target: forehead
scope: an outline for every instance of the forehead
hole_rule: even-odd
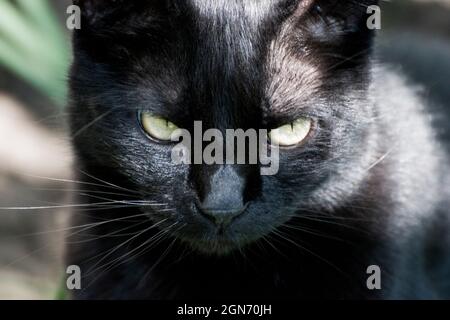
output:
[[[245,17],[256,24],[259,22],[273,10],[276,4],[280,2],[280,0],[218,0],[214,1],[208,0],[188,0],[193,8],[197,9],[201,16],[212,17],[225,17],[232,20]]]
[[[113,56],[111,65],[126,65],[125,71],[130,79],[127,90],[139,90],[139,97],[148,97],[149,101],[146,105],[154,105],[154,95],[161,96],[162,105],[173,105],[174,110],[188,110],[197,117],[204,115],[212,125],[218,126],[217,122],[224,122],[224,126],[245,126],[237,120],[248,118],[259,122],[258,117],[296,109],[309,103],[321,83],[318,55],[301,56],[302,49],[299,44],[300,35],[295,22],[299,20],[296,14],[301,5],[312,4],[314,0],[180,0],[173,2],[175,6],[168,9],[166,0],[155,0],[155,2],[124,2],[103,19],[97,19],[92,28],[81,32],[89,39],[93,36],[106,37],[105,55]],[[95,41],[82,42],[93,47],[94,56],[101,50],[96,37]],[[123,57],[119,64],[116,57]],[[294,20],[287,19],[295,14]],[[348,2],[341,0],[340,4]]]
[[[267,26],[266,22],[276,13],[275,7],[281,0],[215,0],[187,0],[195,23],[193,29],[193,37],[196,38],[194,49],[191,53],[193,61],[189,79],[192,88],[190,96],[191,100],[191,107],[196,109],[195,113],[203,113],[216,126],[220,126],[218,122],[229,122],[225,125],[231,126],[236,125],[237,119],[244,119],[246,114],[252,114],[254,119],[261,110],[261,91],[263,87],[263,67],[267,45],[267,39],[264,39],[264,30]]]
[[[185,0],[191,8],[192,17],[195,21],[197,35],[202,39],[206,39],[211,38],[211,41],[216,43],[220,41],[224,43],[221,49],[232,51],[232,54],[244,54],[243,60],[249,59],[255,46],[255,41],[262,42],[262,29],[267,28],[267,22],[271,21],[276,14],[276,8],[283,0]],[[200,42],[207,43],[207,41],[201,41]]]

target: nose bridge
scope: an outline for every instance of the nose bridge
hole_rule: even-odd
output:
[[[194,33],[197,38],[193,52],[189,84],[192,89],[187,94],[187,102],[197,120],[202,120],[203,130],[218,129],[226,140],[226,130],[258,128],[261,122],[262,114],[260,110],[264,78],[263,58],[265,54],[259,44],[259,26],[254,22],[263,18],[266,11],[260,12],[254,5],[250,6],[241,1],[229,1],[222,0],[213,2],[202,1],[196,2],[214,10],[211,13],[201,6],[199,13],[200,17],[196,24]],[[257,190],[259,180],[257,179],[258,167],[249,163],[244,165],[194,165],[191,169],[191,173],[201,207],[212,216],[225,212],[239,212],[253,196],[253,190]],[[231,141],[224,141],[224,157],[228,157],[227,145]]]
[[[244,206],[244,193],[246,185],[246,177],[241,173],[239,173],[238,167],[234,165],[224,165],[222,166],[215,166],[215,168],[207,168],[203,167],[204,171],[202,175],[203,192],[200,196],[202,207],[210,211],[233,211]]]

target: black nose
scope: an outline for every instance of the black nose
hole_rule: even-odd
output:
[[[226,209],[218,209],[200,208],[201,213],[208,219],[214,223],[219,227],[223,228],[228,226],[232,223],[234,219],[238,217],[244,213],[247,207],[248,206],[239,207]]]
[[[230,166],[224,166],[215,172],[208,183],[209,187],[200,204],[199,203],[199,208],[203,215],[220,227],[226,227],[237,217],[244,213],[247,206],[244,200],[245,179],[237,173],[236,169]]]

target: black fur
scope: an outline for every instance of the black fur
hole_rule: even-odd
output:
[[[74,34],[74,62],[71,75],[72,113],[71,122],[80,175],[89,190],[79,201],[92,204],[94,210],[74,213],[74,225],[98,224],[69,237],[68,264],[78,264],[83,270],[83,290],[73,292],[75,298],[140,299],[265,297],[286,298],[450,298],[449,174],[449,160],[436,139],[422,102],[400,77],[385,70],[371,59],[372,33],[366,27],[366,7],[377,1],[321,1],[275,0],[259,2],[255,0],[109,1],[78,0],[83,12],[82,29]],[[154,143],[142,132],[136,114],[144,109],[169,119],[180,127],[191,129],[195,120],[202,120],[205,128],[275,128],[301,117],[315,118],[315,131],[304,145],[281,152],[280,172],[274,176],[260,176],[258,166],[175,166],[171,162],[169,145]],[[219,230],[199,213],[196,204],[212,193],[227,198],[214,185],[218,173],[222,184],[236,184],[248,206],[247,212],[225,230]],[[366,288],[367,266],[376,264],[382,269],[382,290],[371,291]],[[153,201],[147,207],[122,203],[94,204],[110,201]]]

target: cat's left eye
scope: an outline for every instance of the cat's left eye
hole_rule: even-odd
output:
[[[142,112],[140,115],[140,120],[142,127],[147,134],[153,139],[158,141],[167,142],[172,140],[172,136],[178,128],[175,124],[164,118],[150,114],[152,113]]]
[[[313,124],[311,119],[305,118],[301,118],[291,123],[270,131],[269,138],[271,143],[283,147],[292,147],[297,145],[304,141],[308,136],[312,129]]]

